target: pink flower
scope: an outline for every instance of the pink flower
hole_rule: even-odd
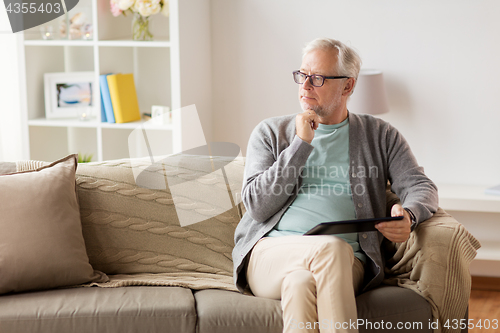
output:
[[[118,3],[116,2],[119,0],[110,0],[110,2],[111,12],[114,17],[116,17],[122,14],[123,11],[118,7]]]
[[[136,0],[135,4],[134,5],[134,11],[139,12],[141,16],[146,17],[159,13],[161,9],[161,4],[160,0]]]
[[[169,17],[169,0],[163,0],[162,2],[163,6],[162,7],[161,14],[165,16],[165,17]]]

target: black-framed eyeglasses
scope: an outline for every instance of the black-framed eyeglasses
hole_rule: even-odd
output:
[[[310,81],[311,84],[316,87],[320,87],[323,86],[325,78],[326,79],[337,79],[350,78],[347,76],[325,76],[316,74],[310,75],[308,75],[297,70],[298,71],[293,71],[293,73],[294,81],[298,84],[303,84],[308,79],[306,78],[311,78]]]

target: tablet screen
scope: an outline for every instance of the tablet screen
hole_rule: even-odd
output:
[[[305,233],[304,235],[321,235],[338,234],[359,232],[374,231],[378,230],[374,227],[378,223],[388,221],[402,220],[404,216],[398,216],[394,217],[385,217],[379,218],[361,219],[341,221],[327,222],[321,223],[317,225]]]

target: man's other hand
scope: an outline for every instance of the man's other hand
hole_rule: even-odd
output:
[[[307,110],[304,112],[296,115],[296,133],[299,138],[306,142],[311,143],[314,137],[314,132],[318,127],[319,122],[319,118],[316,113],[312,110]]]
[[[400,216],[405,216],[402,220],[383,222],[376,224],[375,227],[389,240],[393,242],[400,243],[406,241],[409,237],[411,230],[411,218],[408,212],[399,204],[395,204],[391,210],[391,217]]]

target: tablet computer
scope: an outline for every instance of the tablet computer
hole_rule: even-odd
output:
[[[317,225],[305,233],[304,235],[324,235],[337,234],[350,233],[372,231],[376,231],[375,225],[378,223],[387,221],[402,220],[404,216],[398,216],[394,217],[387,217],[377,218],[361,219],[340,221],[328,222],[321,223]]]

